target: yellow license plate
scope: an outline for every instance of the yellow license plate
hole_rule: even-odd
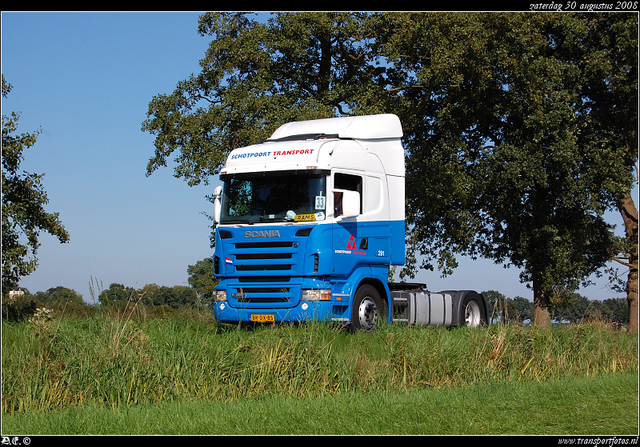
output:
[[[251,321],[258,322],[275,322],[275,316],[272,314],[252,314],[251,317]]]
[[[315,214],[299,214],[295,216],[295,221],[314,221],[317,219],[316,218]]]

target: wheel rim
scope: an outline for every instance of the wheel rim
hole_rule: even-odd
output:
[[[470,301],[465,308],[465,320],[466,326],[471,327],[476,327],[480,325],[481,315],[480,308],[477,302],[473,301]]]
[[[375,326],[377,321],[378,315],[378,310],[374,300],[370,297],[366,296],[361,302],[358,309],[358,318],[361,328],[366,331],[371,331]]]

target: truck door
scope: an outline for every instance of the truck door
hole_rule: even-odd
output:
[[[342,193],[334,193],[334,217],[337,221],[333,226],[333,274],[340,276],[348,276],[355,268],[366,251],[363,240],[364,236],[358,222],[358,217],[352,217],[346,218],[342,217]],[[332,179],[333,190],[340,190],[355,191],[360,194],[360,213],[362,209],[363,175],[356,171],[346,171],[342,172],[333,172]]]

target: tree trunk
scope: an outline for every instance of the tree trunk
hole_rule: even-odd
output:
[[[637,257],[636,255],[636,269],[631,269],[628,276],[627,291],[627,296],[629,307],[629,319],[628,330],[632,332],[638,332],[638,315],[639,311],[638,304],[638,280]]]
[[[626,237],[629,242],[628,263],[629,271],[627,283],[627,297],[629,308],[629,322],[628,327],[629,331],[638,332],[638,213],[632,197],[629,192],[622,201],[620,210],[625,226]]]
[[[534,302],[533,323],[541,328],[545,328],[549,326],[550,322],[550,315],[548,307],[549,301],[544,290],[542,290],[538,282],[534,278],[533,282],[534,296]]]

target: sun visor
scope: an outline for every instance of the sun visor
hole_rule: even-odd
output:
[[[318,169],[328,169],[328,166],[317,166],[320,154],[320,148],[328,141],[302,141],[263,143],[233,150],[228,157],[226,165],[221,174],[267,171],[284,171]]]

